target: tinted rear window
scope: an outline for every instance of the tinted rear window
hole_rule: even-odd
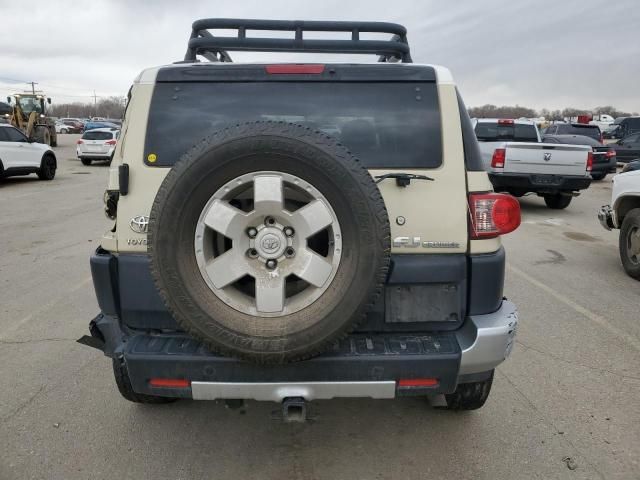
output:
[[[562,133],[569,134],[584,135],[596,139],[600,139],[600,130],[598,126],[592,125],[576,126],[578,125],[561,125],[558,131]]]
[[[108,140],[113,138],[113,133],[109,132],[89,131],[85,133],[84,133],[82,137],[83,139],[90,140]]]
[[[476,126],[475,130],[476,136],[479,141],[500,141],[523,142],[537,142],[538,140],[536,129],[534,125],[520,124],[499,124],[496,122],[479,122]]]
[[[570,135],[561,135],[559,136],[543,137],[543,142],[553,143],[570,144],[578,145],[601,146],[600,142],[590,137],[583,135],[572,136]]]
[[[634,130],[639,129],[640,129],[640,118],[628,118],[625,123]]]
[[[354,153],[369,168],[383,167],[398,168],[434,168],[440,166],[442,154],[440,116],[436,85],[428,82],[335,83],[307,82],[161,83],[156,85],[150,110],[145,149],[145,158],[152,153],[158,158],[152,165],[171,166],[197,142],[216,131],[237,123],[261,120],[283,121],[305,125],[335,137]]]

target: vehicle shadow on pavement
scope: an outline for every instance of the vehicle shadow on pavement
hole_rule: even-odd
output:
[[[562,211],[563,210],[554,210],[550,209],[546,206],[542,197],[538,197],[534,195],[527,195],[516,199],[520,202],[521,212],[545,212],[549,213],[553,212],[554,215]],[[569,209],[572,207],[570,205]]]

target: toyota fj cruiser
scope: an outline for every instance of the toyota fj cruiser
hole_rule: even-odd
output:
[[[505,255],[499,236],[516,229],[520,221],[519,205],[512,196],[493,193],[467,112],[447,68],[412,64],[404,26],[373,22],[317,22],[208,19],[195,21],[184,61],[143,71],[132,86],[121,137],[116,149],[105,198],[107,215],[116,222],[90,260],[100,313],[90,324],[90,333],[79,341],[98,348],[112,359],[117,386],[126,400],[159,404],[176,398],[282,400],[284,415],[304,411],[304,401],[340,397],[391,398],[404,395],[443,395],[448,409],[475,409],[485,404],[496,368],[510,353],[518,323],[516,306],[503,298]],[[273,51],[372,54],[380,58],[374,63],[232,63],[228,51]],[[290,31],[292,38],[250,38],[249,30]],[[309,32],[348,32],[350,39],[331,40],[307,38]],[[364,39],[370,32],[391,34],[390,40]],[[208,30],[233,29],[235,36],[213,36]]]

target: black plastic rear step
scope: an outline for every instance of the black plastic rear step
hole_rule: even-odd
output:
[[[450,393],[455,389],[461,356],[461,352],[454,334],[446,332],[432,335],[352,335],[335,344],[333,348],[321,355],[305,361],[281,365],[258,365],[211,353],[200,343],[188,335],[151,335],[137,334],[129,338],[124,347],[124,357],[134,390],[139,393],[163,394],[181,396],[190,396],[190,392],[169,391],[161,392],[149,385],[150,378],[166,378],[208,382],[265,382],[378,381],[421,378],[436,378],[439,384],[428,391],[435,393]]]

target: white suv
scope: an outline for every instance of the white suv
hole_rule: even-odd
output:
[[[86,131],[81,138],[77,141],[77,145],[76,149],[78,157],[84,165],[90,165],[93,160],[105,160],[111,163],[115,150],[120,131],[115,128],[99,128]]]
[[[0,124],[0,178],[36,173],[41,180],[51,180],[55,177],[55,173],[57,166],[57,161],[55,155],[48,144],[32,142],[18,129],[8,124]]]

